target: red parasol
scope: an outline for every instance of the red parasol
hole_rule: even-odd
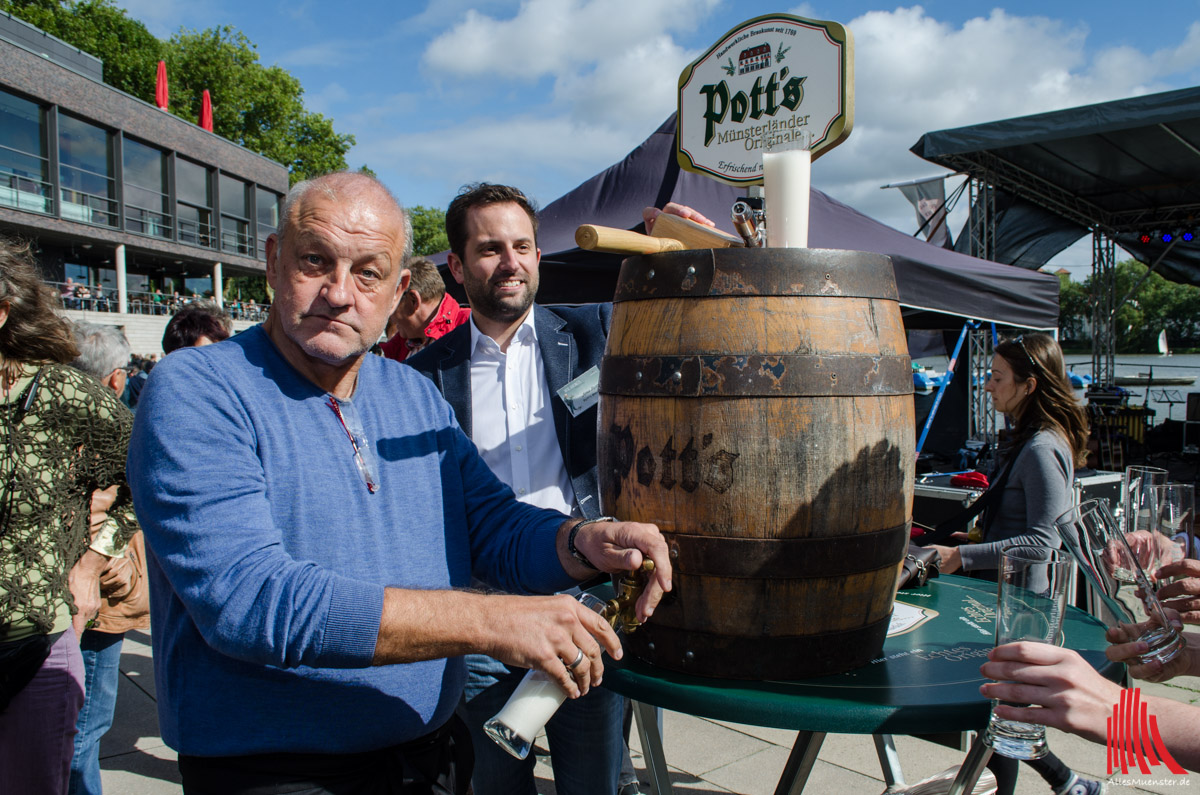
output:
[[[163,110],[168,110],[168,81],[165,61],[158,61],[155,99],[157,107]]]
[[[213,130],[213,120],[211,98],[208,90],[204,89],[202,93],[202,105],[199,124],[203,129],[212,132]]]

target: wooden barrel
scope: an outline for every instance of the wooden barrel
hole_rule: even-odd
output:
[[[829,250],[729,248],[662,253],[629,258],[623,263],[614,300],[613,323],[600,373],[599,474],[603,511],[624,518],[657,523],[669,542],[674,586],[649,623],[625,639],[626,649],[654,665],[688,673],[746,679],[795,679],[844,671],[867,663],[881,652],[910,531],[915,453],[911,367],[891,262],[881,254]]]

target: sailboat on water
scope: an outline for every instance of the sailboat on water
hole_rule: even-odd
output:
[[[1196,377],[1188,375],[1174,376],[1154,375],[1152,365],[1149,373],[1140,373],[1136,376],[1124,375],[1115,376],[1114,383],[1119,386],[1189,386],[1196,382]],[[1157,342],[1160,356],[1170,356],[1171,353],[1168,346],[1165,329],[1160,332]],[[1172,367],[1172,365],[1161,365],[1165,367]]]

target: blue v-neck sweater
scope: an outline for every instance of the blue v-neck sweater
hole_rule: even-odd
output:
[[[173,352],[155,368],[139,402],[128,462],[129,483],[150,553],[154,664],[161,731],[167,743],[181,753],[204,756],[274,752],[352,752],[381,748],[423,735],[447,720],[459,698],[465,676],[461,657],[371,668],[381,618],[384,588],[443,589],[469,586],[472,574],[502,589],[517,592],[552,592],[573,585],[558,561],[553,538],[565,516],[524,505],[490,472],[429,381],[408,367],[371,355],[363,361],[353,402],[379,466],[381,489],[372,495],[358,470],[349,439],[322,391],[289,366],[258,326],[221,344]]]

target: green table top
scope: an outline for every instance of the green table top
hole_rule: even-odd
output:
[[[835,733],[916,734],[981,730],[986,723],[991,703],[977,692],[984,679],[978,671],[994,643],[995,583],[955,576],[941,576],[920,589],[901,591],[897,610],[918,619],[910,630],[889,636],[879,657],[865,666],[843,674],[788,682],[753,682],[692,676],[662,669],[628,655],[624,661],[606,660],[604,686],[635,700],[694,715],[754,725]],[[1105,659],[1104,625],[1081,610],[1069,607],[1064,623],[1062,645],[1076,650],[1106,677],[1117,680],[1124,668]]]

